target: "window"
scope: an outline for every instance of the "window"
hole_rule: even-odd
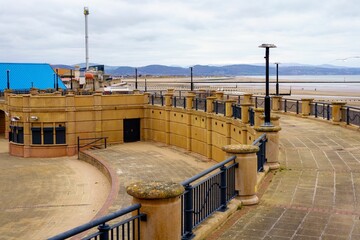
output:
[[[31,130],[32,136],[32,144],[66,144],[66,131],[65,124],[63,123],[37,123],[32,126]]]
[[[23,126],[16,126],[12,125],[11,127],[10,125],[9,140],[15,143],[18,143],[23,144],[24,142],[24,135]]]

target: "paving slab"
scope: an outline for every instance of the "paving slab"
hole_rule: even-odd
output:
[[[247,232],[247,239],[360,239],[360,158],[359,154],[360,148],[360,132],[352,130],[325,122],[286,115],[281,115],[280,123],[282,128],[280,135],[280,154],[279,159],[282,167],[274,173],[270,184],[262,197],[258,206],[252,208],[231,226],[220,230],[208,239],[217,239],[226,240],[230,232],[232,236],[241,236],[242,233]],[[263,218],[262,227],[258,220],[259,216]],[[261,232],[252,235],[248,233],[258,230]],[[264,235],[264,229],[268,229]]]

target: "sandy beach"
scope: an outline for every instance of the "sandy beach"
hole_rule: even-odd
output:
[[[281,83],[279,84],[280,94],[289,94],[291,90],[291,95],[283,97],[294,99],[311,98],[317,101],[324,102],[340,101],[347,102],[348,105],[356,106],[360,106],[360,83],[352,84],[344,82],[344,84],[338,83],[325,82],[317,84],[302,83],[301,80],[299,81],[291,79],[281,79]],[[209,77],[199,78],[197,77],[193,79],[195,89],[221,90],[227,93],[240,93],[244,92],[254,94],[263,95],[265,91],[265,84],[260,81],[266,82],[264,79],[251,77]],[[186,90],[190,88],[190,77],[147,77],[146,82],[148,91],[172,88],[176,90]],[[145,82],[145,78],[138,78],[138,86],[140,90],[144,90]],[[275,84],[274,79],[270,79],[270,94],[275,94]],[[133,87],[135,82],[134,78],[124,79],[123,80]]]

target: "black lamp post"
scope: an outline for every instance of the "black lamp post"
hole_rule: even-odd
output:
[[[276,66],[276,95],[279,95],[279,89],[278,74],[278,66],[280,63],[279,62],[275,62]]]
[[[137,79],[138,75],[137,68],[135,68],[135,87],[136,91],[138,88],[138,84],[137,80],[139,79]]]
[[[193,83],[193,67],[190,67],[191,73],[191,84],[190,88],[191,86],[190,90],[193,91],[194,90]]]
[[[56,83],[55,81],[56,87],[56,91],[58,91],[58,69],[56,69]]]
[[[70,84],[71,88],[70,86],[71,90],[73,90],[73,71],[71,68],[70,73],[71,77]]]
[[[269,86],[269,49],[271,48],[275,48],[277,47],[273,44],[263,44],[258,47],[263,48],[267,49],[266,50],[265,58],[266,60],[266,87],[265,106],[265,110],[264,108],[265,114],[265,119],[264,126],[272,126],[270,118],[270,105]]]
[[[10,70],[7,70],[7,89],[10,89]]]

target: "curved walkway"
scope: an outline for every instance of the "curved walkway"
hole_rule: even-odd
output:
[[[164,181],[181,182],[212,166],[215,162],[209,161],[204,157],[197,154],[191,153],[185,150],[160,143],[152,142],[136,142],[132,143],[127,143],[111,146],[106,149],[91,150],[92,154],[110,164],[113,169],[117,174],[120,183],[118,195],[108,212],[112,212],[128,206],[131,204],[132,197],[126,193],[125,187],[131,182],[140,181]]]
[[[280,157],[281,168],[275,173],[258,206],[246,207],[240,211],[248,212],[239,219],[230,227],[226,230],[219,230],[223,233],[218,239],[224,240],[257,239],[360,239],[360,132],[347,129],[327,123],[310,119],[300,118],[281,114],[281,122],[282,130],[280,134]]]
[[[91,220],[102,206],[107,196],[109,189],[109,183],[105,176],[93,166],[82,161],[78,161],[76,157],[48,158],[41,159],[37,158],[22,158],[11,156],[7,153],[8,149],[8,141],[5,139],[0,139],[0,232],[1,234],[0,239],[45,239],[52,236],[87,222]]]

